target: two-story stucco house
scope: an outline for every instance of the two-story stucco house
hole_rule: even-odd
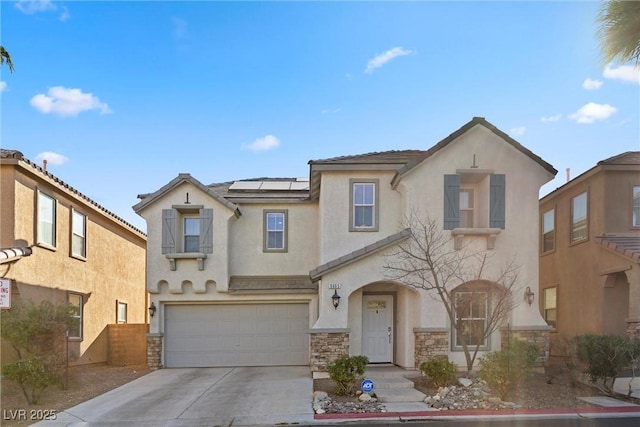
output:
[[[188,174],[182,174],[155,192],[142,195],[134,210],[148,222],[147,285],[155,311],[149,334],[149,364],[153,367],[291,365],[310,365],[315,374],[325,369],[327,362],[340,355],[366,355],[372,363],[383,362],[411,369],[429,357],[444,356],[464,366],[464,357],[452,336],[452,328],[441,303],[427,292],[390,280],[384,270],[386,258],[408,235],[403,221],[411,211],[434,218],[449,239],[450,247],[474,242],[497,259],[516,256],[521,272],[515,299],[521,301],[527,287],[537,292],[538,193],[541,186],[552,179],[557,170],[484,119],[477,117],[429,149],[381,152],[310,161],[309,178],[245,180],[222,184],[205,185]],[[548,346],[548,327],[535,306],[519,303],[505,322],[505,329]],[[495,331],[482,350],[500,349],[501,331]],[[486,311],[472,314],[476,323],[486,321]]]
[[[68,302],[73,305],[78,323],[69,333],[67,355],[71,365],[99,363],[128,364],[145,363],[145,338],[147,331],[147,294],[145,284],[145,259],[146,237],[144,233],[39,165],[24,157],[20,151],[0,149],[0,277],[11,281],[11,302],[28,301],[36,303],[47,300],[58,303]],[[2,363],[14,361],[17,356],[10,345],[2,343]]]
[[[568,338],[585,333],[627,335],[633,338],[640,338],[640,151],[622,153],[606,159],[547,195],[540,200],[540,293],[539,306],[543,316],[552,327],[552,355],[558,351],[553,344],[555,338]]]

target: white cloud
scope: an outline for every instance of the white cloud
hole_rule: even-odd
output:
[[[548,123],[557,122],[562,118],[562,114],[554,114],[556,115],[548,116],[542,116],[540,120],[544,123]]]
[[[53,152],[42,152],[37,155],[35,159],[37,163],[41,164],[45,159],[49,165],[61,165],[65,163],[70,159],[60,154]]]
[[[323,114],[336,114],[340,112],[341,110],[342,109],[338,107],[338,108],[329,109],[325,109],[320,112]]]
[[[603,82],[598,80],[594,80],[590,78],[586,78],[582,85],[584,89],[590,90],[594,90],[598,89],[602,86]]]
[[[180,18],[174,17],[172,17],[173,28],[174,28],[173,32],[175,37],[179,39],[184,38],[187,34],[187,21],[184,20]]]
[[[19,0],[15,3],[15,7],[21,11],[26,14],[32,14],[56,10],[57,6],[50,0]]]
[[[0,81],[0,93],[5,91],[7,87],[7,83],[4,81]]]
[[[578,111],[570,115],[569,118],[576,121],[577,123],[586,124],[593,123],[598,120],[603,120],[608,118],[618,111],[616,108],[608,104],[599,104],[591,102],[581,107]]]
[[[369,61],[365,70],[365,73],[372,73],[375,69],[380,67],[397,57],[402,56],[408,55],[413,53],[413,51],[405,49],[402,47],[395,47],[383,53],[378,55]]]
[[[69,19],[70,19],[70,15],[66,6],[63,6],[62,9],[59,19],[60,21],[65,22]]]
[[[640,67],[627,65],[616,68],[612,68],[610,64],[605,67],[603,74],[605,78],[620,80],[633,83],[640,84]]]
[[[265,151],[277,148],[281,144],[278,138],[272,135],[268,135],[261,138],[256,139],[253,143],[247,145],[243,145],[243,147],[252,151]]]
[[[47,95],[43,94],[35,95],[30,101],[31,105],[39,111],[45,114],[55,114],[61,116],[75,116],[84,111],[95,110],[99,110],[101,114],[110,114],[111,112],[107,104],[100,101],[99,98],[90,93],[83,93],[81,89],[66,88],[61,86],[55,86],[48,90]]]
[[[30,15],[38,13],[52,12],[60,10],[61,11],[58,19],[63,22],[67,21],[71,17],[66,6],[59,7],[50,0],[19,0],[15,3],[15,7],[24,13]]]
[[[521,136],[525,134],[526,132],[526,127],[515,127],[510,130],[509,133],[514,136]]]

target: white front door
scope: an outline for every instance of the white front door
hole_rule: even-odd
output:
[[[392,362],[393,336],[393,295],[363,295],[363,334],[362,338],[363,354],[368,357],[370,363],[388,363]]]

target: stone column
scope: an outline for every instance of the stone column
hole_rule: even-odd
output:
[[[326,372],[329,363],[341,356],[349,356],[349,329],[324,329],[322,330],[312,330],[310,334],[310,366],[312,372]]]
[[[509,338],[520,340],[535,344],[538,348],[539,351],[536,365],[545,365],[549,358],[550,342],[550,333],[551,327],[547,326],[534,327],[525,327],[503,328],[501,330],[501,346],[503,351],[506,347]]]
[[[421,363],[434,358],[443,358],[448,359],[449,349],[449,330],[440,328],[414,328],[415,349],[414,354],[415,369],[419,369]]]
[[[147,363],[150,369],[155,370],[162,368],[162,359],[163,333],[148,333],[147,336]]]
[[[635,339],[640,340],[640,319],[628,319],[627,322],[627,334],[631,339]]]

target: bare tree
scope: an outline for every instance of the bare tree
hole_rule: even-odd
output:
[[[519,269],[513,260],[509,261],[493,275],[488,275],[490,257],[485,251],[475,250],[468,245],[456,250],[450,238],[431,218],[421,219],[414,215],[406,221],[410,232],[408,239],[398,245],[395,251],[389,255],[384,267],[390,279],[432,293],[434,298],[443,304],[455,333],[452,338],[464,351],[468,371],[472,371],[478,352],[491,336],[504,322],[508,314],[517,304],[513,297],[514,291],[518,285],[518,277]]]

